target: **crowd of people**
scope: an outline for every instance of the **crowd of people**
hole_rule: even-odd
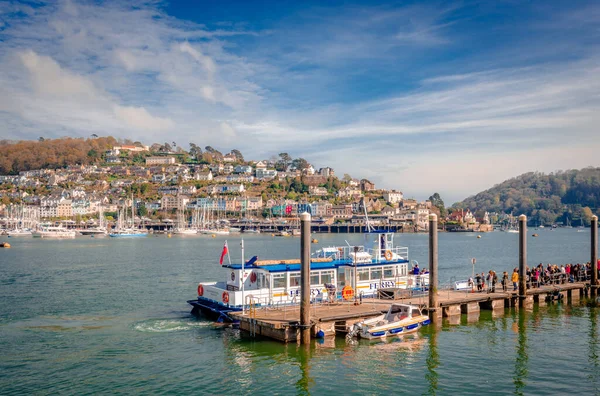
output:
[[[542,263],[532,268],[526,267],[526,286],[528,289],[553,284],[560,284],[585,281],[591,279],[591,266],[589,262],[584,264],[568,264],[564,265],[548,264],[545,267]],[[495,271],[491,270],[487,274],[483,272],[476,274],[474,278],[469,278],[469,285],[475,290],[479,292],[495,292],[499,278]],[[519,274],[518,268],[514,268],[513,272],[509,275],[507,271],[504,271],[500,280],[501,291],[507,292],[510,287],[514,291],[518,290]],[[598,260],[597,266],[600,274],[600,260]]]

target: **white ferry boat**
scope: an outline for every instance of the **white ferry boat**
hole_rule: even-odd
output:
[[[76,232],[63,227],[45,226],[36,231],[32,232],[32,237],[49,238],[76,238]]]
[[[371,244],[371,248],[360,246],[325,247],[314,253],[311,259],[310,285],[312,299],[319,300],[354,299],[354,290],[361,296],[376,296],[381,288],[419,289],[426,290],[429,284],[429,274],[416,275],[409,273],[408,247],[394,247],[393,240],[394,234],[390,232],[375,232],[365,234]],[[242,271],[242,264],[226,264],[222,266],[225,277],[225,281],[215,282],[201,282],[197,288],[197,299],[187,301],[193,307],[192,314],[204,313],[221,321],[232,321],[228,313],[242,310],[242,305],[269,306],[291,304],[297,304],[300,296],[300,260],[258,260],[254,257],[245,263]]]

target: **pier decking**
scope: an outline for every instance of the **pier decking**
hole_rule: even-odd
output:
[[[427,306],[428,302],[428,294],[394,299],[383,299],[367,298],[357,305],[352,302],[345,301],[311,304],[311,337],[317,337],[317,333],[321,332],[327,337],[346,332],[354,324],[366,318],[376,316],[387,311],[392,302],[399,302]],[[461,314],[467,314],[470,320],[477,320],[481,309],[486,309],[498,312],[510,307],[519,308],[519,298],[518,291],[505,291],[500,290],[492,293],[482,292],[469,293],[464,291],[444,290],[438,291],[438,300],[441,311],[429,313],[432,315],[441,315],[450,319],[450,323],[457,322]],[[261,336],[275,339],[284,342],[297,342],[300,334],[300,306],[285,306],[277,308],[257,308],[247,310],[244,315],[240,312],[232,313],[240,322],[240,329],[246,331],[252,336]],[[564,302],[575,302],[588,293],[590,283],[578,282],[544,286],[528,289],[524,301],[524,306],[530,306],[534,303],[545,304],[547,299],[555,300],[560,293]]]

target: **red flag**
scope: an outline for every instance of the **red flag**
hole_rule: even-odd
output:
[[[228,252],[227,240],[225,242],[222,253],[221,254],[220,261],[220,265],[223,265],[223,260],[225,256]]]

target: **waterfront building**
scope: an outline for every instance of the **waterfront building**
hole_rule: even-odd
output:
[[[184,210],[189,201],[189,197],[182,195],[172,196],[174,195],[164,195],[161,199],[161,209],[164,210],[180,209]]]
[[[352,217],[352,205],[350,204],[343,204],[339,205],[332,205],[331,210],[331,214],[334,218],[339,219],[348,219]]]

